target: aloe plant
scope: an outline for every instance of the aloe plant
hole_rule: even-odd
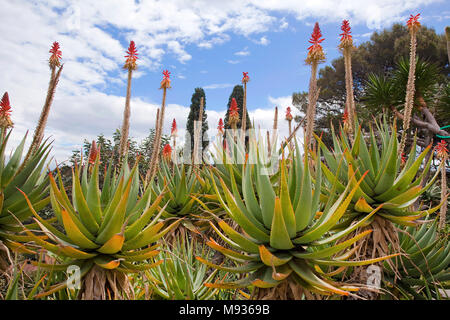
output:
[[[7,147],[12,130],[8,132],[2,131],[0,138],[0,247],[4,248],[0,252],[0,271],[6,271],[10,265],[9,253],[8,249],[21,251],[26,250],[20,242],[25,241],[30,239],[26,236],[16,234],[21,230],[20,224],[25,222],[31,217],[32,213],[21,193],[22,192],[27,194],[30,202],[37,212],[44,208],[50,203],[49,190],[49,182],[48,178],[43,170],[50,152],[50,143],[44,141],[37,149],[36,153],[25,162],[21,161],[27,134],[22,140],[12,153],[8,160],[6,157]]]
[[[206,265],[195,259],[196,254],[205,257],[211,257],[213,252],[210,248],[203,243],[194,241],[187,233],[181,237],[172,245],[166,243],[161,247],[161,251],[157,258],[166,261],[156,267],[145,272],[145,275],[151,288],[156,295],[163,299],[172,300],[207,300],[220,298],[226,296],[226,293],[217,288],[209,288],[204,286],[204,282],[217,282],[220,278],[219,270],[212,271]],[[230,278],[226,274],[223,278]]]
[[[366,177],[358,187],[352,199],[349,214],[344,217],[343,227],[349,224],[355,219],[366,215],[381,205],[383,207],[366,224],[370,224],[377,217],[381,218],[400,225],[411,226],[416,225],[415,220],[439,210],[439,206],[422,211],[411,210],[410,206],[416,202],[422,194],[432,186],[437,177],[438,171],[423,187],[420,182],[427,176],[431,163],[431,158],[423,165],[424,159],[431,149],[431,145],[424,149],[421,153],[417,155],[415,139],[407,160],[399,159],[396,126],[389,128],[385,119],[382,125],[377,124],[381,145],[377,144],[377,139],[372,128],[370,130],[369,139],[370,143],[366,142],[361,127],[355,129],[355,138],[353,144],[343,130],[338,138],[333,130],[333,140],[334,148],[333,152],[328,149],[318,136],[317,139],[325,160],[321,165],[324,175],[329,186],[336,184],[335,192],[339,193],[344,190],[346,184],[356,185],[356,180],[361,178],[366,173]]]
[[[330,230],[344,214],[363,179],[361,178],[354,187],[350,182],[338,197],[330,197],[323,208],[320,201],[321,173],[320,161],[316,160],[316,171],[312,174],[308,165],[309,159],[307,154],[303,160],[296,144],[296,155],[289,166],[283,158],[281,163],[277,181],[273,182],[265,173],[254,139],[250,144],[250,152],[249,159],[255,159],[256,165],[244,165],[242,171],[242,198],[233,171],[231,171],[231,189],[220,176],[215,179],[211,170],[211,180],[220,202],[227,214],[239,227],[238,232],[223,220],[218,219],[218,227],[211,223],[212,227],[224,242],[233,249],[222,246],[212,238],[207,244],[237,263],[237,267],[229,267],[215,264],[198,255],[198,260],[213,268],[242,275],[242,280],[225,283],[207,283],[207,287],[230,288],[255,287],[252,297],[277,299],[290,298],[301,299],[304,293],[307,298],[311,296],[309,292],[326,295],[333,294],[348,295],[357,288],[336,283],[330,279],[325,270],[326,266],[352,266],[369,264],[388,258],[384,257],[363,261],[347,261],[350,255],[346,252],[334,257],[338,253],[368,234],[369,230],[340,243],[335,242],[363,224],[380,209],[377,208],[357,223],[333,235]],[[256,189],[252,184],[256,180]]]
[[[450,245],[448,235],[441,238],[437,232],[437,221],[423,224],[418,228],[408,227],[399,235],[401,250],[407,255],[399,257],[398,268],[394,269],[387,262],[385,265],[386,282],[394,289],[390,290],[399,298],[405,299],[417,299],[421,300],[430,299],[441,299],[445,297],[443,292],[450,289]]]
[[[111,165],[108,169],[102,189],[99,189],[99,153],[94,156],[95,162],[84,165],[81,175],[77,165],[72,175],[72,200],[68,197],[63,185],[61,174],[58,173],[57,181],[50,173],[51,190],[50,195],[52,207],[58,220],[57,226],[51,224],[39,217],[35,211],[31,202],[26,198],[34,215],[34,220],[46,237],[39,237],[24,226],[24,232],[34,241],[34,245],[66,259],[66,263],[53,265],[42,263],[35,263],[40,267],[63,271],[72,265],[79,266],[81,275],[81,289],[78,296],[83,299],[118,299],[130,296],[131,292],[126,274],[146,270],[162,262],[153,259],[158,253],[156,241],[177,225],[178,221],[173,222],[167,226],[165,221],[159,220],[163,210],[157,211],[164,195],[153,198],[150,185],[146,190],[140,190],[140,181],[137,169],[138,160],[131,171],[125,163],[118,177],[111,173]],[[67,287],[67,282],[55,285],[36,297],[42,297]]]

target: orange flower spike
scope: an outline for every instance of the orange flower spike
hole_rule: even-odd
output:
[[[52,46],[49,52],[51,55],[49,59],[49,65],[52,69],[60,66],[60,60],[62,57],[62,52],[61,52],[59,43],[55,41]]]
[[[339,35],[341,36],[340,43],[340,47],[342,48],[347,47],[351,47],[353,44],[352,38],[350,25],[348,20],[343,20],[341,27],[341,30],[344,32]]]
[[[447,148],[447,144],[444,140],[440,140],[442,141],[438,143],[435,148],[436,154],[437,157],[442,160],[447,159],[449,155],[449,151]]]
[[[134,41],[130,41],[130,43],[127,52],[126,50],[127,55],[125,56],[126,60],[125,62],[124,69],[135,70],[136,70],[137,66],[136,61],[138,58],[137,48],[136,47]]]
[[[164,70],[163,73],[163,81],[162,79],[160,89],[166,88],[164,89],[171,88],[170,83],[171,83],[170,76],[170,72],[168,70]]]
[[[242,83],[246,83],[249,82],[250,78],[249,80],[248,72],[243,72],[243,74]]]
[[[316,22],[312,33],[309,41],[312,45],[311,46],[307,48],[308,52],[306,63],[311,64],[314,62],[319,63],[324,61],[325,57],[321,43],[326,39],[322,38],[322,35],[318,22]]]
[[[420,14],[420,13],[414,16],[412,15],[411,14],[409,19],[408,19],[406,24],[411,33],[414,33],[418,31],[418,30],[421,26],[420,22],[418,21]]]
[[[100,156],[100,148],[98,148],[95,141],[92,141],[91,148],[89,154],[89,156],[88,160],[89,164],[94,164],[98,156],[99,158]]]
[[[177,136],[177,126],[176,119],[174,118],[172,123],[171,130],[171,136]]]
[[[172,151],[172,146],[171,148],[170,144],[166,144],[163,149],[162,154],[162,155],[165,160],[169,160],[171,159]]]
[[[219,119],[218,128],[218,132],[222,134],[224,133],[224,124],[222,118]]]
[[[293,119],[293,117],[291,113],[291,108],[289,107],[287,107],[286,111],[286,115],[285,119],[288,121],[292,121]]]

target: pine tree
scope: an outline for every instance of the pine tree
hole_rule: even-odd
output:
[[[192,96],[191,101],[190,110],[186,126],[187,134],[191,135],[190,136],[190,141],[191,145],[189,150],[193,150],[194,146],[194,121],[198,121],[200,109],[200,101],[202,97],[204,102],[203,107],[204,109],[202,119],[202,137],[205,137],[206,133],[208,129],[207,116],[205,111],[206,109],[206,97],[203,88],[196,88]],[[207,141],[202,141],[202,150],[205,150],[209,144],[209,139],[204,139]],[[186,138],[186,143],[189,141],[188,136]]]
[[[236,85],[233,89],[233,90],[229,98],[229,100],[227,106],[227,111],[224,122],[224,127],[225,129],[229,129],[231,128],[228,122],[229,120],[229,110],[231,103],[233,97],[236,100],[239,110],[238,109],[239,114],[239,121],[237,124],[237,129],[240,129],[242,125],[241,120],[242,122],[243,102],[244,91],[242,85]],[[250,118],[247,111],[246,120],[246,129],[250,129],[252,127],[251,125]]]

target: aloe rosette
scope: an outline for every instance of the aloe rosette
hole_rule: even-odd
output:
[[[8,132],[2,131],[0,138],[0,244],[2,243],[9,248],[16,251],[29,252],[20,242],[29,240],[29,237],[17,234],[21,229],[20,224],[25,222],[32,216],[32,212],[28,206],[26,201],[19,190],[27,194],[30,202],[34,206],[36,211],[40,211],[50,203],[49,190],[49,180],[44,170],[50,151],[50,143],[46,141],[40,145],[35,154],[23,163],[22,156],[26,139],[26,135],[12,153],[8,160],[6,157],[7,146],[12,130]],[[8,267],[4,260],[0,265],[4,267]]]
[[[242,198],[239,191],[232,171],[230,189],[222,178],[218,177],[219,184],[211,176],[216,194],[225,211],[240,228],[234,229],[223,220],[219,219],[218,226],[211,224],[218,235],[230,248],[222,246],[213,239],[206,243],[238,264],[231,267],[215,264],[201,257],[196,258],[202,262],[217,269],[240,274],[245,278],[237,281],[225,283],[210,283],[205,285],[210,287],[237,288],[252,286],[257,288],[253,294],[253,298],[282,298],[284,294],[277,292],[285,289],[287,283],[300,290],[327,295],[335,293],[345,295],[356,288],[336,283],[325,273],[326,266],[352,266],[370,264],[393,256],[384,257],[363,261],[347,261],[351,254],[344,252],[346,248],[369,233],[370,229],[339,244],[335,242],[365,223],[379,208],[375,209],[355,224],[337,233],[330,233],[331,229],[344,214],[363,179],[361,178],[354,187],[349,183],[338,197],[330,197],[322,210],[320,200],[321,173],[320,162],[316,161],[316,171],[312,174],[308,164],[309,160],[307,156],[303,159],[296,144],[296,155],[289,166],[282,159],[278,179],[275,184],[267,174],[263,174],[265,169],[258,154],[255,144],[251,144],[249,159],[255,159],[255,165],[248,163],[242,169]],[[293,293],[294,299],[300,296]],[[337,258],[333,256],[342,252]]]
[[[209,288],[202,285],[206,282],[216,282],[220,279],[219,270],[212,271],[206,265],[195,259],[196,254],[205,257],[212,257],[213,250],[203,243],[197,242],[187,234],[178,238],[176,242],[172,245],[167,244],[163,245],[157,258],[165,262],[145,272],[145,275],[152,290],[156,295],[163,299],[172,300],[206,300],[213,299],[220,296],[220,289],[216,288]],[[230,277],[226,274],[224,278]]]
[[[397,295],[411,299],[436,299],[443,294],[443,290],[450,290],[450,244],[448,235],[441,237],[437,231],[437,221],[423,224],[419,227],[407,227],[404,231],[399,234],[400,246],[406,255],[399,257],[398,268],[394,270],[389,264],[385,264],[385,274],[386,280],[397,290]]]
[[[126,277],[127,273],[148,270],[163,261],[152,261],[158,253],[156,242],[178,224],[178,220],[167,225],[166,221],[160,219],[163,210],[158,210],[164,194],[159,194],[156,198],[152,198],[151,186],[140,194],[140,182],[136,164],[130,171],[126,163],[118,176],[111,174],[111,166],[108,168],[102,190],[99,189],[99,153],[93,165],[85,165],[81,173],[76,165],[73,172],[72,199],[69,198],[65,190],[60,172],[57,177],[58,183],[50,173],[50,193],[51,203],[59,224],[63,231],[39,217],[30,202],[28,203],[41,230],[48,238],[43,240],[25,227],[24,230],[37,246],[43,248],[64,259],[66,263],[53,265],[37,263],[40,267],[64,271],[72,264],[80,267],[82,287],[79,295],[85,299],[107,299],[107,291],[115,298],[121,298],[123,293],[129,294],[129,285]],[[61,283],[38,296],[44,296],[66,287],[67,283]]]
[[[421,183],[425,176],[426,178],[433,158],[431,156],[426,163],[423,163],[431,149],[431,145],[424,149],[421,153],[417,155],[415,138],[407,160],[403,162],[398,155],[398,143],[395,123],[390,129],[385,120],[382,124],[377,124],[381,145],[377,144],[377,139],[371,127],[368,144],[364,138],[361,127],[355,129],[356,134],[353,143],[342,129],[339,139],[333,132],[333,140],[334,150],[330,151],[320,139],[316,136],[325,160],[322,164],[323,173],[329,186],[336,184],[336,192],[341,193],[348,182],[356,186],[356,181],[367,171],[367,176],[358,187],[352,199],[349,213],[345,218],[344,226],[349,224],[356,217],[364,216],[372,211],[381,204],[382,208],[368,221],[369,225],[376,216],[394,223],[407,226],[416,226],[415,220],[432,213],[438,210],[440,206],[419,211],[411,210],[411,205],[415,203],[423,193],[431,187],[436,179],[439,171],[422,187]]]

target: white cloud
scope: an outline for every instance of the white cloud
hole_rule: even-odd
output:
[[[243,50],[233,53],[238,56],[246,56],[250,55],[250,50],[249,52],[248,47],[245,47]]]
[[[204,86],[202,87],[205,89],[219,89],[228,88],[233,86],[235,85],[227,83],[224,83],[220,84],[212,84]]]
[[[240,60],[228,60],[226,61],[230,64],[236,64],[240,63]]]
[[[280,22],[280,26],[278,27],[282,30],[285,29],[289,26],[288,22],[287,22],[285,17],[283,17]]]
[[[262,36],[258,41],[255,41],[259,44],[264,45],[264,46],[269,44],[270,42],[267,38],[266,36]]]

